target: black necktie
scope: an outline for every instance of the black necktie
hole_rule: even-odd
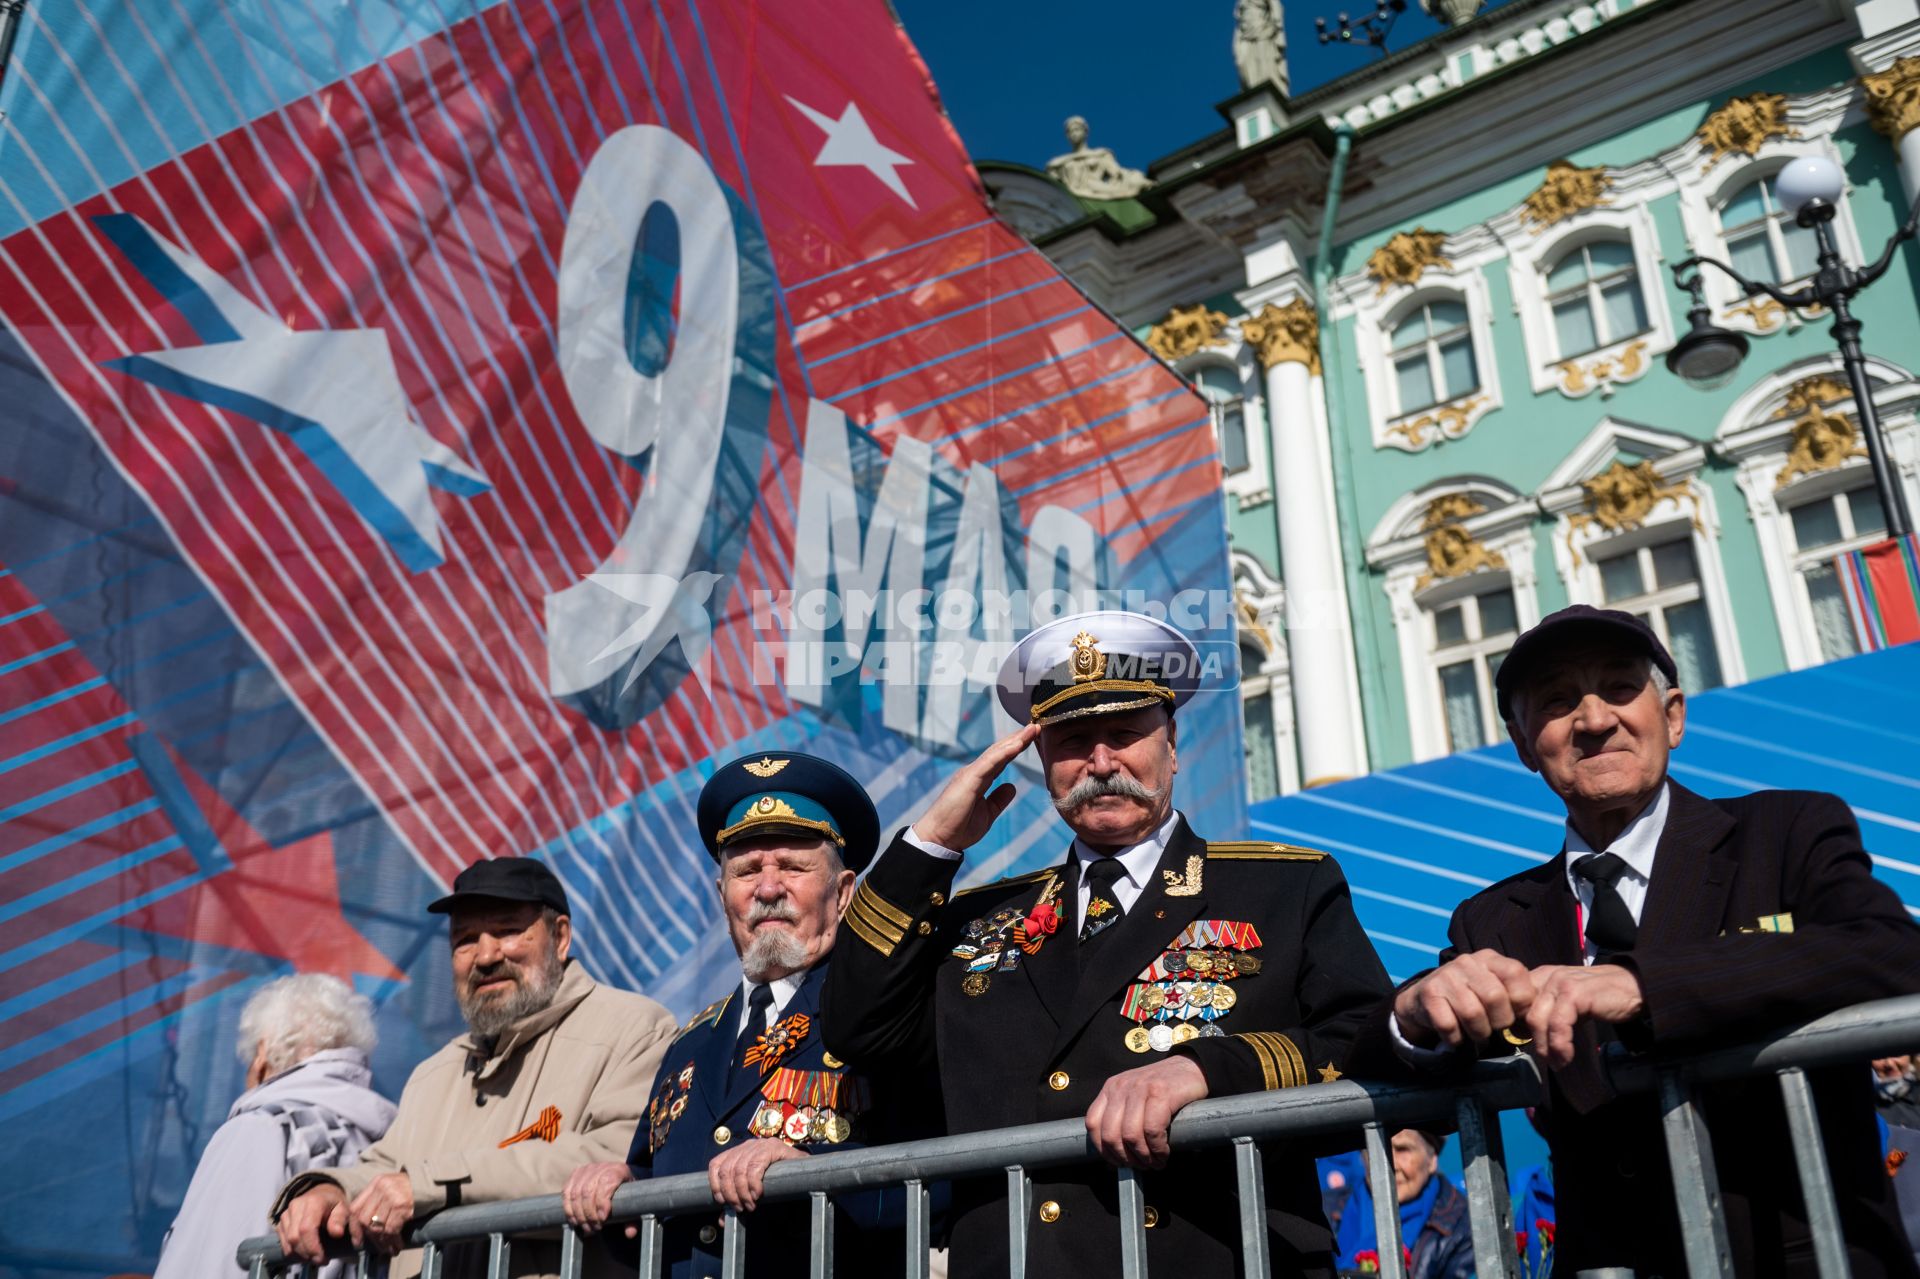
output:
[[[1125,873],[1125,868],[1116,858],[1109,856],[1095,859],[1083,867],[1083,882],[1089,887],[1089,899],[1079,938],[1082,943],[1087,942],[1119,921],[1125,913],[1114,889],[1115,882]]]
[[[1637,936],[1637,923],[1617,888],[1618,881],[1627,868],[1625,861],[1617,855],[1609,852],[1584,855],[1573,863],[1572,872],[1592,885],[1592,902],[1585,928],[1586,938],[1594,944],[1601,955],[1633,950]]]
[[[767,1016],[773,1002],[773,993],[769,983],[761,983],[753,986],[749,997],[747,1017],[734,1046],[728,1069],[729,1092],[735,1075],[744,1068],[744,1056],[766,1028]]]

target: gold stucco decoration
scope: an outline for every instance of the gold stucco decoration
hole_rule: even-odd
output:
[[[1630,467],[1617,458],[1606,471],[1580,485],[1585,495],[1585,510],[1569,513],[1567,543],[1575,566],[1582,562],[1574,541],[1576,533],[1585,528],[1596,525],[1608,535],[1641,528],[1656,506],[1668,498],[1693,504],[1692,523],[1699,530],[1698,498],[1687,479],[1669,485],[1660,478],[1649,459]]]
[[[1454,493],[1438,496],[1428,504],[1422,524],[1429,569],[1416,582],[1416,591],[1424,589],[1436,581],[1450,579],[1485,570],[1505,569],[1508,565],[1501,554],[1484,546],[1463,524],[1466,519],[1484,512],[1486,508],[1468,494]]]
[[[1867,116],[1872,127],[1897,145],[1906,135],[1920,125],[1920,57],[1901,57],[1886,70],[1861,77]]]
[[[1522,215],[1537,232],[1606,202],[1606,194],[1613,182],[1604,166],[1580,168],[1563,159],[1550,163],[1541,186],[1522,200]]]
[[[1733,98],[1706,118],[1696,131],[1696,136],[1710,155],[1702,171],[1710,169],[1722,159],[1736,154],[1752,158],[1766,142],[1776,138],[1796,138],[1801,134],[1787,122],[1788,106],[1785,94],[1760,92]]]
[[[1725,313],[1729,318],[1745,316],[1752,322],[1756,331],[1763,334],[1773,331],[1785,321],[1787,313],[1783,305],[1771,297],[1759,296],[1728,308]]]
[[[1650,365],[1646,355],[1648,343],[1643,339],[1632,342],[1621,351],[1585,361],[1573,360],[1563,361],[1556,366],[1560,379],[1560,389],[1570,397],[1582,396],[1597,387],[1601,390],[1603,398],[1610,394],[1613,384],[1634,380],[1645,373]]]
[[[1475,395],[1439,407],[1429,412],[1387,428],[1387,433],[1401,435],[1413,449],[1421,448],[1430,442],[1430,437],[1446,440],[1457,439],[1467,432],[1473,412],[1488,401],[1486,395]]]
[[[1853,398],[1850,386],[1830,374],[1819,374],[1798,381],[1789,389],[1785,406],[1774,415],[1778,417],[1798,414],[1792,426],[1792,441],[1787,461],[1776,480],[1776,489],[1783,488],[1800,476],[1837,468],[1853,458],[1865,457],[1854,422],[1844,414],[1829,411],[1830,406]]]
[[[1452,262],[1441,253],[1446,238],[1445,234],[1416,227],[1413,231],[1398,231],[1368,257],[1367,274],[1377,282],[1377,294],[1383,294],[1395,285],[1413,285],[1428,268],[1452,269]]]
[[[1152,327],[1146,340],[1148,348],[1168,363],[1177,362],[1203,350],[1224,344],[1229,319],[1224,313],[1209,309],[1203,302],[1189,306],[1176,306],[1171,309],[1166,319]]]
[[[1318,344],[1318,321],[1314,308],[1303,299],[1297,298],[1282,307],[1267,303],[1256,316],[1241,321],[1242,338],[1254,348],[1264,369],[1286,362],[1305,363],[1314,376],[1322,372]]]

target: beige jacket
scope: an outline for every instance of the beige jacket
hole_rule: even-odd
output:
[[[386,1136],[363,1151],[356,1166],[297,1177],[284,1188],[274,1206],[275,1218],[290,1199],[322,1180],[334,1181],[352,1198],[379,1176],[399,1171],[411,1178],[416,1220],[448,1207],[559,1193],[572,1170],[586,1162],[625,1161],[662,1056],[678,1027],[670,1013],[652,999],[598,985],[577,963],[570,962],[553,1004],[509,1028],[490,1057],[483,1057],[470,1035],[458,1037],[414,1069],[399,1100],[397,1117]],[[558,1243],[515,1239],[510,1250],[512,1276],[551,1276],[558,1271]],[[447,1250],[444,1279],[485,1274],[485,1241]],[[390,1279],[408,1279],[420,1271],[419,1251],[410,1249],[394,1258]],[[523,1136],[550,1106],[558,1111],[557,1134]],[[587,1249],[588,1273],[594,1274],[605,1249]]]

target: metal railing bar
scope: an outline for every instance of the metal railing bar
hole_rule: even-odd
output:
[[[1387,1131],[1453,1119],[1455,1100],[1462,1090],[1477,1094],[1488,1110],[1516,1109],[1540,1101],[1539,1071],[1529,1058],[1513,1057],[1477,1063],[1468,1077],[1442,1087],[1365,1085],[1346,1080],[1248,1096],[1203,1100],[1185,1108],[1171,1127],[1176,1149],[1279,1137],[1291,1140],[1352,1133],[1370,1122]],[[1036,1166],[1098,1162],[1081,1119],[1065,1119],[1049,1123],[970,1133],[927,1141],[835,1152],[777,1165],[767,1171],[763,1198],[772,1201],[865,1188],[888,1188],[1001,1171],[1024,1182]],[[1614,1086],[1625,1093],[1662,1088],[1661,1071],[1694,1080],[1713,1080],[1868,1060],[1902,1049],[1920,1037],[1920,994],[1841,1009],[1788,1033],[1690,1058],[1635,1059],[1609,1052],[1609,1068]],[[412,1247],[555,1229],[565,1222],[558,1194],[443,1210],[409,1232]],[[656,1233],[660,1218],[714,1210],[715,1202],[704,1172],[623,1185],[613,1199],[614,1222],[651,1218]],[[257,1260],[269,1276],[287,1266],[275,1236],[245,1240],[235,1252],[240,1265],[252,1271]],[[1696,1113],[1667,1107],[1669,1129],[1705,1138]],[[1699,1161],[1698,1145],[1669,1146],[1670,1158]],[[1009,1215],[1011,1242],[1030,1226],[1027,1203],[1017,1232]],[[438,1258],[429,1254],[423,1279],[437,1279]]]
[[[1031,1182],[1022,1166],[1014,1165],[1006,1168],[1007,1194],[1009,1278],[1014,1279],[1026,1279],[1028,1233],[1032,1202]]]
[[[664,1263],[664,1228],[657,1215],[646,1214],[637,1221],[639,1252],[637,1270],[637,1279],[661,1279]]]
[[[1659,1075],[1659,1097],[1689,1279],[1733,1279],[1730,1248],[1710,1139],[1686,1078],[1677,1070],[1667,1070]]]
[[[1849,1279],[1850,1268],[1839,1225],[1838,1212],[1820,1131],[1815,1101],[1804,1070],[1794,1066],[1777,1072],[1785,1109],[1809,1227],[1813,1239],[1816,1263],[1821,1279]]]
[[[430,1242],[425,1245],[422,1253],[420,1279],[442,1279],[443,1267],[443,1254],[438,1245]]]
[[[908,1179],[904,1186],[906,1197],[906,1252],[905,1279],[928,1279],[930,1271],[930,1208],[929,1193],[924,1180]]]
[[[826,1191],[814,1191],[809,1195],[810,1215],[810,1246],[809,1279],[831,1279],[834,1268],[834,1211],[832,1203]]]
[[[1382,1279],[1407,1279],[1405,1256],[1397,1201],[1393,1191],[1395,1180],[1390,1156],[1388,1131],[1379,1122],[1368,1122],[1364,1127],[1365,1159],[1375,1218],[1378,1265]]]
[[[583,1266],[583,1239],[578,1230],[571,1227],[563,1227],[560,1233],[561,1251],[559,1271],[559,1279],[580,1279]]]
[[[1462,1093],[1457,1104],[1456,1118],[1467,1189],[1476,1274],[1484,1279],[1519,1279],[1503,1145],[1497,1114],[1486,1109],[1477,1094]]]
[[[256,1255],[248,1266],[249,1279],[266,1279],[267,1273],[267,1264],[264,1255]]]
[[[508,1279],[510,1259],[510,1246],[505,1233],[494,1232],[488,1235],[488,1250],[487,1279]]]
[[[1235,1139],[1233,1147],[1240,1223],[1243,1273],[1247,1279],[1270,1279],[1270,1270],[1263,1157],[1258,1145],[1251,1137]]]
[[[1146,1279],[1147,1271],[1145,1229],[1145,1201],[1137,1176],[1131,1168],[1117,1169],[1118,1211],[1123,1279]]]
[[[744,1279],[744,1232],[738,1214],[729,1208],[723,1215],[721,1227],[722,1243],[722,1279]]]

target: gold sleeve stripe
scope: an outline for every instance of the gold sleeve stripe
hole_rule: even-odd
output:
[[[872,911],[869,905],[856,896],[848,908],[847,917],[851,920],[856,920],[864,927],[883,937],[891,944],[897,944],[904,937],[906,930]]]
[[[1263,1085],[1266,1090],[1276,1090],[1279,1086],[1277,1071],[1277,1062],[1271,1050],[1255,1035],[1242,1034],[1237,1036],[1253,1050],[1260,1063],[1263,1076]]]
[[[1272,1065],[1267,1086],[1271,1088],[1286,1088],[1304,1085],[1309,1082],[1303,1059],[1297,1047],[1287,1036],[1270,1032],[1248,1032],[1238,1036],[1253,1046],[1262,1059],[1264,1071],[1270,1058]]]
[[[846,923],[858,937],[885,957],[891,957],[898,939],[890,941],[872,929],[860,916],[849,910],[845,917]]]
[[[1056,867],[1000,879],[954,892],[950,896],[956,899],[961,896],[1020,884],[1038,880],[1061,869]]]
[[[881,897],[866,881],[862,881],[854,899],[855,903],[863,903],[872,914],[895,925],[903,930],[911,926],[913,920],[910,914],[901,910]]]
[[[1266,851],[1262,852],[1244,851],[1219,852],[1210,849],[1207,860],[1238,860],[1315,861],[1323,860],[1327,856],[1325,852],[1306,851]]]

